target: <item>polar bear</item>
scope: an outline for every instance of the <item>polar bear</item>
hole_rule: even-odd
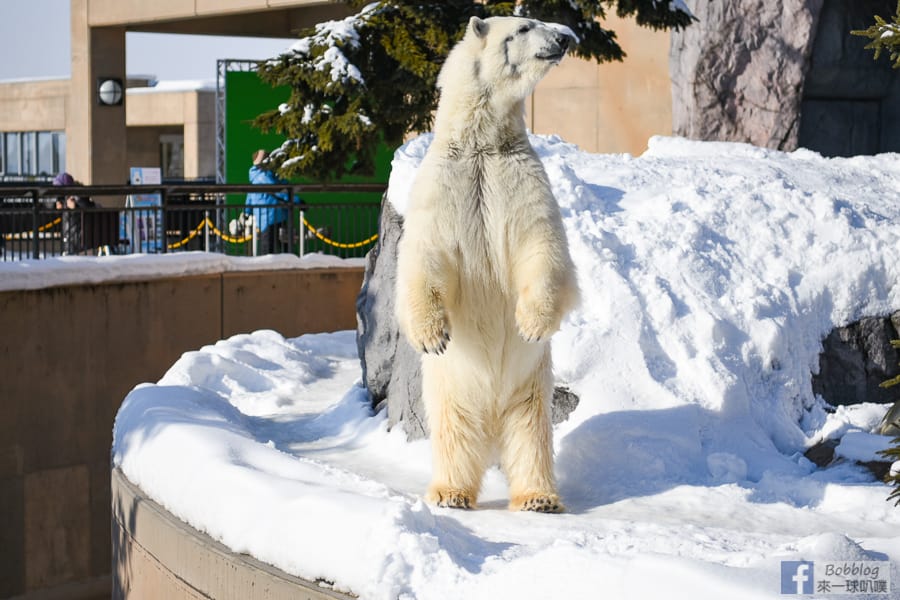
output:
[[[570,40],[559,27],[519,17],[471,18],[463,39],[452,49],[438,77],[440,99],[435,118],[434,137],[413,182],[398,252],[396,310],[399,328],[421,356],[423,398],[433,447],[433,476],[425,500],[443,507],[474,508],[486,468],[498,461],[509,482],[511,510],[562,512],[553,474],[552,437],[549,407],[553,387],[549,339],[579,296],[560,213],[545,172],[528,139],[524,119],[524,100],[547,71],[562,59]]]

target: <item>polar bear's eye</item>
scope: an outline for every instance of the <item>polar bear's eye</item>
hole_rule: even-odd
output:
[[[518,29],[518,34],[524,34],[531,30],[531,26],[529,25],[523,25]]]

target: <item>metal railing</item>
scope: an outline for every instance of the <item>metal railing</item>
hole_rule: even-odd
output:
[[[344,257],[362,257],[376,241],[380,202],[304,202],[304,195],[328,192],[383,194],[386,186],[371,184],[298,185],[210,184],[180,184],[109,186],[0,185],[0,260],[6,261],[80,254],[164,253],[197,250],[243,256],[280,252],[299,254],[318,252]],[[276,205],[248,206],[244,196],[251,192],[269,192],[287,200]],[[89,208],[58,208],[57,201],[69,196],[90,197],[97,205]],[[275,219],[279,223],[261,232],[257,226],[264,210],[279,211]]]

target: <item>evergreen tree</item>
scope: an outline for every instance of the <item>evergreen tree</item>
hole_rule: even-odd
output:
[[[867,37],[872,40],[865,48],[874,50],[874,60],[878,59],[882,52],[888,52],[894,68],[900,68],[900,0],[898,1],[897,9],[892,22],[888,22],[879,16],[875,16],[875,24],[864,30],[854,30],[851,34]],[[900,505],[900,471],[892,470],[885,480],[893,485],[893,490],[887,499],[896,501],[894,505]],[[886,459],[894,461],[893,465],[900,465],[900,436],[892,441],[892,447],[881,453]],[[900,375],[882,383],[882,388],[900,384]],[[900,348],[900,340],[895,340],[891,342],[894,347]],[[896,415],[897,403],[888,413]],[[900,425],[899,421],[893,425]]]
[[[856,30],[851,32],[852,34],[867,37],[872,40],[865,48],[874,50],[874,57],[877,61],[882,52],[888,52],[894,68],[900,68],[900,0],[898,0],[897,10],[891,23],[879,16],[875,16],[875,24],[864,30]]]
[[[336,179],[347,173],[371,173],[375,150],[380,143],[399,144],[406,132],[429,130],[437,101],[435,82],[442,63],[454,43],[460,39],[470,18],[514,14],[568,25],[580,39],[572,53],[596,61],[622,60],[625,56],[613,33],[599,24],[609,9],[622,17],[634,17],[640,25],[658,29],[687,27],[693,17],[681,0],[523,0],[519,2],[458,0],[436,1],[385,0],[370,3],[365,0],[348,2],[357,14],[339,21],[324,22],[305,32],[287,53],[259,64],[260,78],[274,86],[287,85],[292,89],[289,100],[277,109],[259,116],[254,123],[265,131],[275,130],[288,140],[270,154],[270,164],[284,177],[301,175],[318,180]]]
[[[887,500],[896,500],[895,505],[900,505],[900,470],[896,470],[892,469],[888,474],[885,481],[893,485],[893,490]],[[886,459],[891,461],[895,465],[900,465],[900,437],[896,437],[892,442],[892,447],[880,453]],[[892,426],[896,428],[900,427],[900,412],[898,412],[898,406],[900,406],[900,399],[885,415],[883,427],[887,427]],[[900,384],[900,374],[882,383],[881,387],[889,387]],[[900,340],[892,340],[891,345],[895,348],[900,348]]]

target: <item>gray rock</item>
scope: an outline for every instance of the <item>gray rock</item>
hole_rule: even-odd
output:
[[[879,434],[894,437],[900,437],[900,400],[898,400],[887,412],[881,422],[877,431]]]
[[[378,243],[367,255],[363,285],[357,299],[357,344],[362,368],[363,382],[371,395],[373,406],[378,410],[387,409],[390,428],[402,422],[409,439],[419,439],[427,435],[421,396],[421,381],[419,373],[419,358],[413,349],[400,334],[394,316],[394,293],[396,282],[397,245],[402,231],[402,218],[385,197],[382,202]]]
[[[822,396],[830,405],[846,405],[864,402],[891,403],[897,400],[898,393],[897,389],[879,387],[881,383],[895,376],[899,371],[900,353],[890,345],[890,340],[899,338],[896,323],[900,323],[900,311],[887,318],[865,318],[848,326],[835,329],[825,338],[819,362],[819,373],[813,375],[812,381],[813,391]]]
[[[376,410],[386,409],[390,428],[401,422],[409,440],[419,439],[427,436],[427,424],[421,397],[421,380],[419,355],[399,332],[394,315],[394,292],[396,284],[397,247],[402,231],[403,220],[385,196],[382,205],[378,244],[367,254],[365,277],[356,303],[357,315],[357,343],[362,369],[364,384],[371,394],[373,406]],[[565,387],[556,387],[550,409],[554,424],[564,421],[578,404],[578,396]]]
[[[885,58],[875,61],[866,38],[849,35],[851,30],[868,28],[873,22],[873,15],[892,15],[896,6],[895,0],[731,0],[727,2],[688,2],[698,22],[671,35],[670,63],[673,97],[673,133],[694,139],[748,142],[759,146],[790,151],[802,146],[832,157],[900,151],[900,74]]]
[[[823,0],[735,0],[726,2],[693,2],[689,5],[699,22],[671,35],[670,67],[673,95],[673,132],[677,135],[703,140],[739,141],[776,149],[791,150],[797,147],[803,85]]]
[[[565,386],[555,386],[551,403],[551,420],[554,425],[565,421],[578,405],[579,401],[579,397]]]

